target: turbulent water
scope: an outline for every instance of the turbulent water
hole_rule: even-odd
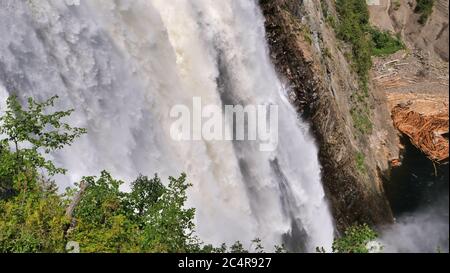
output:
[[[61,186],[76,181],[82,176],[98,174],[100,170],[107,169],[115,176],[130,182],[140,173],[150,175],[157,172],[163,177],[170,175],[177,176],[184,170],[194,185],[189,194],[189,205],[197,208],[197,233],[206,242],[215,244],[236,241],[249,242],[257,236],[269,247],[284,242],[310,252],[317,246],[330,247],[333,237],[333,225],[322,188],[316,147],[305,124],[298,120],[297,114],[285,98],[285,91],[270,62],[265,39],[263,19],[255,0],[218,1],[212,0],[88,0],[0,0],[0,96],[3,102],[9,94],[16,94],[22,99],[31,96],[39,100],[44,100],[56,94],[60,97],[57,108],[76,108],[70,120],[71,125],[87,128],[88,132],[72,146],[52,155],[55,161],[69,170],[68,177],[56,177]],[[177,104],[191,105],[193,96],[201,97],[203,104],[279,104],[279,145],[275,152],[260,152],[256,141],[203,141],[179,142],[171,140],[169,133],[172,120],[169,116],[170,108]]]

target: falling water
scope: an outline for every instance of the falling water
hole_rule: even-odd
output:
[[[212,0],[89,0],[0,0],[0,96],[3,102],[10,92],[22,99],[31,96],[41,101],[57,94],[60,98],[58,107],[77,109],[70,119],[72,125],[87,128],[88,133],[70,147],[52,155],[52,159],[69,170],[68,177],[56,177],[61,186],[78,180],[81,176],[98,174],[100,170],[107,169],[115,176],[130,182],[140,173],[150,175],[156,171],[162,176],[176,176],[184,170],[194,186],[189,193],[189,205],[196,208],[197,233],[206,242],[216,244],[236,241],[249,242],[257,236],[269,247],[284,242],[310,252],[317,246],[330,247],[333,237],[333,225],[322,188],[316,147],[306,125],[298,119],[296,112],[286,100],[285,92],[270,62],[265,37],[263,19],[255,0],[216,1]],[[203,104],[279,105],[279,145],[275,152],[260,152],[256,141],[208,141],[176,142],[171,139],[169,133],[172,120],[169,116],[170,108],[177,104],[191,105],[193,96],[201,97]]]

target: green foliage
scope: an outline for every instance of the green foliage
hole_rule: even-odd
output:
[[[0,141],[0,200],[7,198],[14,195],[15,193],[13,186],[16,175],[17,169],[17,163],[16,165],[17,159],[16,154],[12,152],[7,148],[2,146]]]
[[[365,0],[336,0],[336,8],[338,15],[339,23],[335,26],[337,37],[349,44],[351,47],[351,52],[348,56],[353,64],[353,67],[358,76],[360,84],[360,88],[354,92],[351,98],[351,114],[355,128],[363,135],[371,132],[372,126],[369,118],[370,114],[366,112],[365,100],[368,96],[368,87],[369,71],[372,65],[372,41],[370,33],[371,27],[369,23],[369,11]]]
[[[353,69],[358,75],[360,86],[359,90],[355,91],[351,98],[351,114],[354,126],[363,136],[372,132],[373,126],[370,119],[371,114],[366,101],[369,96],[369,72],[372,66],[372,56],[380,56],[394,53],[399,50],[405,48],[400,39],[392,36],[389,32],[383,32],[371,26],[369,20],[369,12],[366,0],[336,0],[336,9],[339,21],[335,26],[337,37],[347,43],[351,48],[351,52],[347,55],[353,65]]]
[[[82,252],[189,252],[199,248],[198,240],[193,234],[195,228],[193,221],[195,214],[195,209],[185,209],[184,206],[187,199],[186,192],[190,184],[186,183],[186,175],[182,174],[178,179],[170,177],[168,186],[164,187],[157,175],[153,180],[141,175],[132,185],[131,193],[120,192],[119,186],[124,182],[113,179],[110,174],[104,171],[98,179],[94,177],[87,177],[83,180],[88,184],[87,189],[75,211],[76,227],[70,234],[70,240],[79,242]]]
[[[7,108],[4,113],[0,118],[0,134],[5,135],[0,140],[0,199],[9,197],[15,195],[13,184],[19,174],[30,170],[45,169],[50,176],[59,173],[65,173],[64,169],[56,167],[52,161],[46,160],[44,155],[62,148],[66,145],[70,145],[75,139],[85,133],[85,129],[72,127],[60,120],[72,114],[73,110],[63,111],[57,111],[50,114],[44,114],[49,107],[53,107],[57,96],[53,97],[42,103],[35,102],[32,98],[28,99],[26,108],[22,107],[15,96],[12,96],[7,99]]]
[[[67,200],[58,195],[53,182],[49,182],[37,174],[40,168],[46,170],[49,175],[66,172],[63,168],[58,168],[50,161],[45,159],[44,154],[60,149],[73,142],[75,138],[86,132],[82,128],[73,128],[60,120],[72,114],[72,110],[54,112],[50,114],[45,114],[48,108],[53,106],[57,97],[53,97],[42,103],[38,103],[29,98],[27,108],[23,108],[14,96],[7,98],[7,108],[0,118],[0,133],[3,137],[0,141],[0,252],[63,252],[65,244],[65,229],[69,223],[65,215]]]
[[[68,223],[65,213],[65,204],[61,197],[56,193],[56,189],[52,183],[46,182],[39,178],[33,173],[21,173],[17,178],[17,184],[23,184],[28,185],[27,189],[21,191],[15,196],[7,200],[0,200],[0,253],[29,252],[63,252],[65,244],[64,231]]]
[[[99,178],[85,176],[84,181],[87,185],[86,189],[74,212],[72,222],[65,214],[69,203],[74,194],[74,190],[69,190],[65,196],[58,195],[53,184],[45,182],[33,174],[20,174],[16,185],[23,184],[29,185],[26,190],[22,190],[14,197],[0,201],[0,253],[13,252],[64,252],[67,241],[76,241],[80,246],[81,252],[112,253],[163,252],[206,252],[219,251],[214,248],[203,248],[194,234],[194,209],[185,209],[186,191],[191,184],[185,183],[186,175],[182,175],[178,178],[171,178],[168,187],[163,186],[158,177],[151,179],[141,176],[134,182],[132,191],[128,193],[120,191],[120,186],[123,182],[115,179],[108,173],[104,171]],[[70,223],[75,223],[74,229],[69,229]]]
[[[351,114],[355,128],[359,130],[362,134],[368,134],[372,131],[373,127],[372,123],[369,117],[369,113],[367,113],[363,110],[357,110],[363,106],[358,105],[354,105],[352,109],[351,110]]]
[[[367,85],[368,73],[372,65],[371,55],[377,56],[391,54],[399,50],[405,48],[401,40],[393,36],[387,31],[383,32],[371,26],[369,21],[370,17],[366,0],[336,0],[336,9],[339,16],[339,23],[336,28],[338,38],[350,44],[352,48],[352,59],[356,71],[363,85]]]
[[[131,185],[132,186],[132,190],[127,199],[127,209],[132,211],[132,212],[136,213],[136,220],[141,219],[145,215],[151,212],[153,207],[159,200],[166,190],[160,179],[156,174],[152,180],[145,176],[140,175]]]
[[[430,15],[432,14],[435,1],[433,0],[417,0],[417,4],[415,10],[415,12],[420,14],[419,21],[419,23],[423,25],[427,22]]]
[[[143,248],[160,252],[189,252],[194,251],[199,248],[198,240],[194,235],[194,230],[195,226],[193,222],[195,214],[195,209],[191,208],[185,210],[184,205],[187,200],[186,190],[192,185],[186,182],[186,175],[182,174],[178,179],[169,176],[169,185],[163,192],[161,196],[151,209],[151,213],[146,217],[149,224],[144,229],[144,233]]]
[[[359,152],[358,152],[356,156],[356,166],[359,172],[363,173],[366,172],[365,157],[363,153]]]
[[[378,235],[376,232],[371,229],[367,224],[362,225],[355,225],[349,228],[345,231],[343,237],[335,239],[332,246],[333,252],[338,253],[368,253],[369,251],[367,247],[367,243],[376,239]]]
[[[375,28],[372,28],[371,31],[372,40],[373,44],[372,49],[372,54],[375,56],[380,56],[389,55],[394,53],[405,48],[403,42],[398,38],[393,36],[387,31],[381,31]]]
[[[262,239],[257,238],[251,241],[251,245],[247,249],[239,240],[229,247],[225,244],[223,244],[219,247],[214,247],[211,245],[206,245],[202,247],[198,252],[207,253],[265,253],[265,249],[262,245]],[[288,251],[284,245],[274,245],[274,253],[288,253]]]
[[[119,188],[123,182],[112,178],[110,174],[106,172],[102,172],[100,178],[90,177],[83,178],[83,182],[87,184],[87,188],[74,212],[74,217],[76,220],[76,228],[70,231],[69,236],[70,240],[78,242],[82,252],[132,252],[137,250],[137,241],[135,237],[137,226],[127,218],[123,206],[123,194]]]
[[[365,0],[336,0],[336,9],[338,13],[340,22],[337,27],[337,33],[338,37],[352,46],[352,54],[354,67],[364,87],[367,83],[368,79],[368,72],[372,65],[371,54],[371,39],[369,31],[370,27],[369,20],[369,11]]]
[[[8,136],[0,141],[1,157],[0,162],[4,163],[1,169],[0,177],[16,175],[27,168],[43,168],[51,175],[62,173],[66,173],[64,169],[56,167],[51,161],[45,159],[44,155],[56,150],[61,149],[66,145],[70,145],[76,138],[87,132],[82,128],[72,127],[66,123],[62,122],[62,119],[70,115],[74,110],[62,111],[57,111],[50,114],[45,114],[48,108],[54,106],[55,100],[59,97],[55,96],[42,103],[35,102],[32,98],[28,98],[27,108],[22,107],[15,96],[10,96],[7,100],[7,108],[3,116],[0,117],[0,133]],[[9,147],[13,147],[12,151]]]

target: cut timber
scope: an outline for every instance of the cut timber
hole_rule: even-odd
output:
[[[394,122],[394,126],[401,132],[409,137],[413,145],[422,151],[432,160],[438,163],[443,163],[449,160],[449,143],[448,139],[449,127],[449,118],[447,113],[441,113],[430,115],[424,115],[410,109],[410,107],[401,104],[396,106],[392,110],[392,117]]]

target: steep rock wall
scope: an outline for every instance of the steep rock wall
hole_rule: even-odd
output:
[[[372,112],[371,119],[374,130],[368,135],[363,135],[355,129],[351,114],[351,97],[359,87],[355,74],[344,55],[346,46],[336,39],[332,27],[326,23],[323,13],[323,4],[327,4],[334,13],[334,1],[261,0],[260,4],[266,19],[266,30],[272,58],[278,71],[285,79],[286,83],[290,88],[290,98],[304,117],[310,121],[320,149],[319,155],[322,166],[323,183],[330,201],[338,230],[342,230],[355,222],[374,224],[389,223],[393,221],[392,213],[383,189],[382,175],[389,172],[388,161],[398,155],[398,149],[395,144],[397,136],[391,122],[384,96],[371,89],[367,104]]]

